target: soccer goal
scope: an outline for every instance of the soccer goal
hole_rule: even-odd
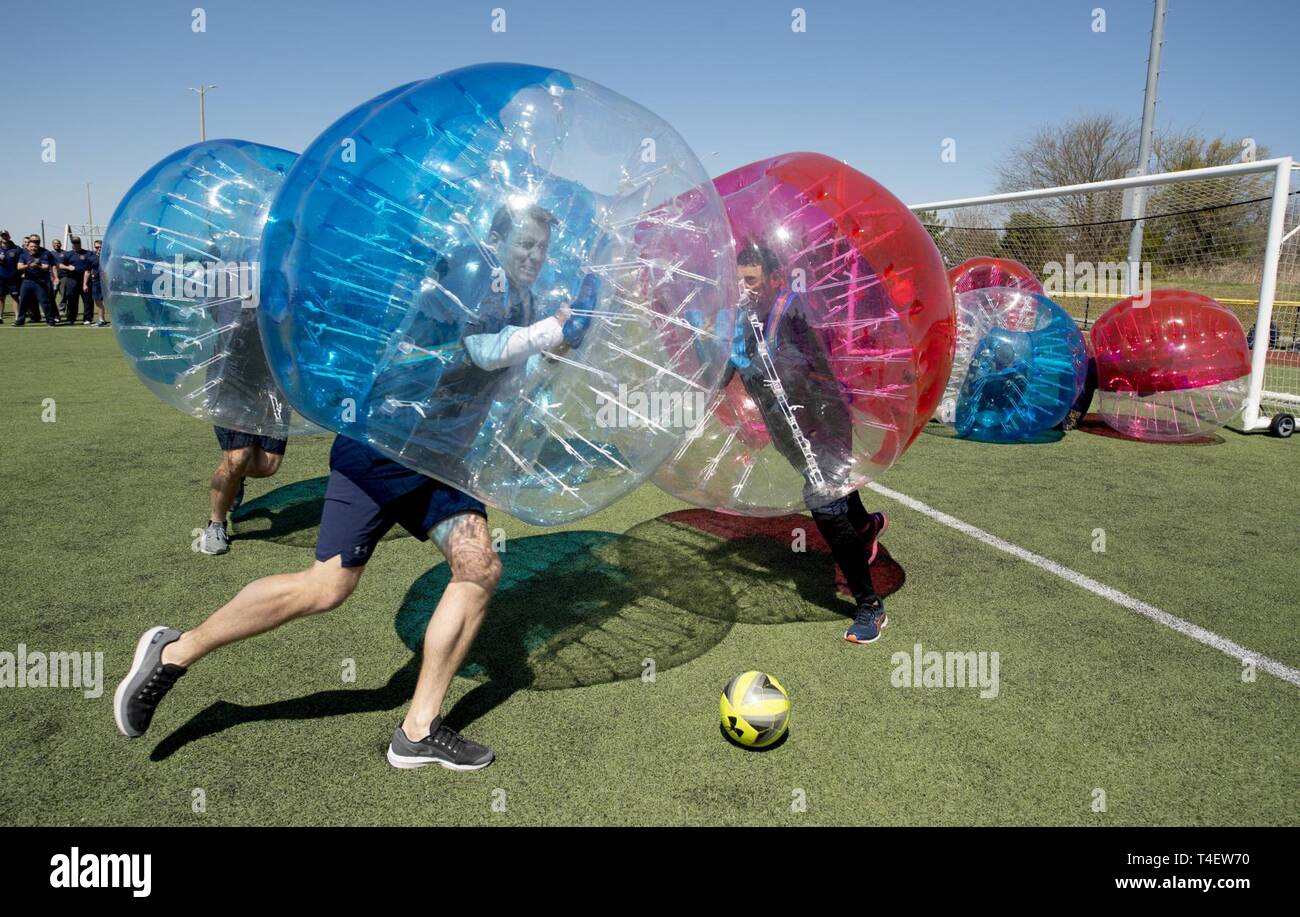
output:
[[[1118,300],[1145,290],[1183,288],[1210,296],[1237,312],[1252,346],[1252,371],[1240,428],[1290,435],[1300,404],[1300,200],[1290,189],[1294,162],[1289,157],[1083,184],[910,205],[930,232],[949,267],[976,256],[997,256],[1017,259],[1035,272],[1050,296],[1066,308],[1085,329]]]

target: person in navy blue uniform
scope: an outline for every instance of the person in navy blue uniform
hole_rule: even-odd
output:
[[[15,276],[14,282],[19,294],[19,305],[15,325],[22,325],[27,318],[38,322],[42,320],[39,309],[32,303],[25,307],[21,298],[21,287],[25,275],[17,270],[18,259],[27,252],[27,244],[33,237],[29,235],[23,237],[21,241],[17,244],[18,252],[14,258]]]
[[[12,240],[7,230],[0,230],[0,324],[3,324],[5,307],[8,298],[12,297],[15,305],[15,321],[22,317],[19,292],[20,278],[17,269],[17,262],[22,250]]]
[[[102,288],[100,260],[102,249],[102,240],[96,240],[93,244],[93,251],[87,255],[87,281],[86,288],[91,300],[97,319],[95,323],[95,327],[107,327],[109,323],[105,309]]]
[[[61,253],[58,257],[57,267],[59,279],[59,302],[63,309],[64,320],[67,325],[76,325],[80,305],[83,325],[91,325],[91,312],[92,308],[86,284],[87,252],[82,246],[80,237],[72,237],[70,241],[72,248]]]
[[[21,278],[19,301],[19,315],[15,325],[23,327],[29,314],[43,312],[48,325],[55,326],[57,322],[53,298],[51,274],[54,264],[52,254],[42,248],[35,236],[28,238],[25,251],[18,257],[17,270]]]

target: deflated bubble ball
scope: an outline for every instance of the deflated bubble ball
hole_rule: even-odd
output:
[[[954,376],[962,378],[956,401],[955,429],[959,436],[994,442],[1019,442],[1042,434],[1061,423],[1076,402],[1087,378],[1088,356],[1085,339],[1072,318],[1060,306],[1043,295],[1005,288],[989,288],[966,292],[957,297],[959,335],[958,358],[961,362]]]
[[[1040,294],[1044,292],[1042,285],[1028,267],[1012,259],[982,256],[969,259],[949,270],[948,277],[955,296],[973,290],[997,287],[1017,289]]]
[[[272,367],[295,407],[311,419],[535,524],[559,524],[598,510],[637,486],[680,442],[692,423],[682,406],[710,398],[723,371],[725,352],[689,346],[688,310],[705,326],[730,322],[735,300],[733,246],[720,200],[694,154],[668,123],[605,87],[561,71],[519,64],[487,64],[457,70],[389,92],[343,117],[313,142],[291,172],[273,208],[264,256],[269,272],[262,323]]]
[[[656,475],[655,481],[668,492],[697,505],[739,514],[775,515],[836,500],[880,475],[898,459],[934,411],[951,368],[954,328],[952,300],[940,255],[928,233],[907,208],[875,181],[832,158],[796,152],[746,166],[716,179],[737,241],[737,265],[746,298],[734,327],[701,330],[697,342],[727,350],[731,361],[723,393]]]
[[[1240,322],[1234,312],[1207,296],[1183,290],[1160,290],[1120,301],[1100,317],[1090,331],[1096,359],[1098,409],[1107,424],[1123,434],[1142,440],[1177,441],[1207,436],[1236,417],[1244,406],[1250,374],[1250,351]]]
[[[214,424],[256,434],[278,437],[296,433],[320,432],[292,412],[267,365],[258,327],[260,241],[270,204],[296,157],[289,151],[240,140],[213,140],[179,150],[152,167],[128,190],[107,227],[101,257],[105,300],[118,343],[142,381],[158,396],[184,413]]]

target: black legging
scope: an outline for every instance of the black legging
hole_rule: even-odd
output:
[[[874,588],[867,557],[866,542],[861,533],[871,524],[870,515],[861,501],[858,492],[854,491],[848,495],[826,504],[811,508],[811,514],[819,531],[830,547],[834,560],[844,574],[853,597],[859,605],[879,600]]]

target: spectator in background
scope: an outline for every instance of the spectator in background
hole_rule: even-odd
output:
[[[15,304],[15,321],[21,319],[22,315],[19,293],[20,279],[17,269],[17,262],[22,250],[12,240],[7,230],[0,230],[0,324],[3,324],[5,304],[8,298],[13,297]]]
[[[38,308],[33,315],[31,305],[26,309],[20,295],[18,315],[15,325],[20,325],[29,318],[38,322],[42,319]],[[19,247],[19,257],[26,252],[28,242],[34,238],[32,234],[23,237]],[[17,272],[17,260],[15,260],[16,281],[20,294],[24,274]]]
[[[56,323],[62,322],[62,316],[56,296],[59,286],[59,275],[58,266],[63,253],[61,240],[55,239],[52,243],[53,248],[49,250],[44,248],[41,237],[33,232],[32,237],[37,243],[38,250],[49,255],[51,260],[50,279],[50,297]],[[35,318],[39,319],[39,314]]]
[[[105,310],[102,290],[100,260],[102,248],[102,240],[96,240],[93,244],[94,251],[88,254],[86,284],[86,288],[91,298],[98,319],[95,323],[95,327],[107,327],[109,323]]]
[[[29,237],[26,244],[26,251],[19,256],[17,269],[22,279],[19,301],[19,317],[15,324],[17,328],[24,325],[28,314],[33,310],[43,309],[46,323],[51,326],[57,325],[55,308],[53,302],[52,278],[53,260],[51,253],[41,247],[37,237]]]
[[[91,325],[92,313],[91,299],[86,283],[86,273],[88,252],[82,248],[80,237],[70,238],[71,250],[62,252],[58,262],[60,298],[66,324],[76,325],[78,315],[78,304],[81,303],[82,324]]]

